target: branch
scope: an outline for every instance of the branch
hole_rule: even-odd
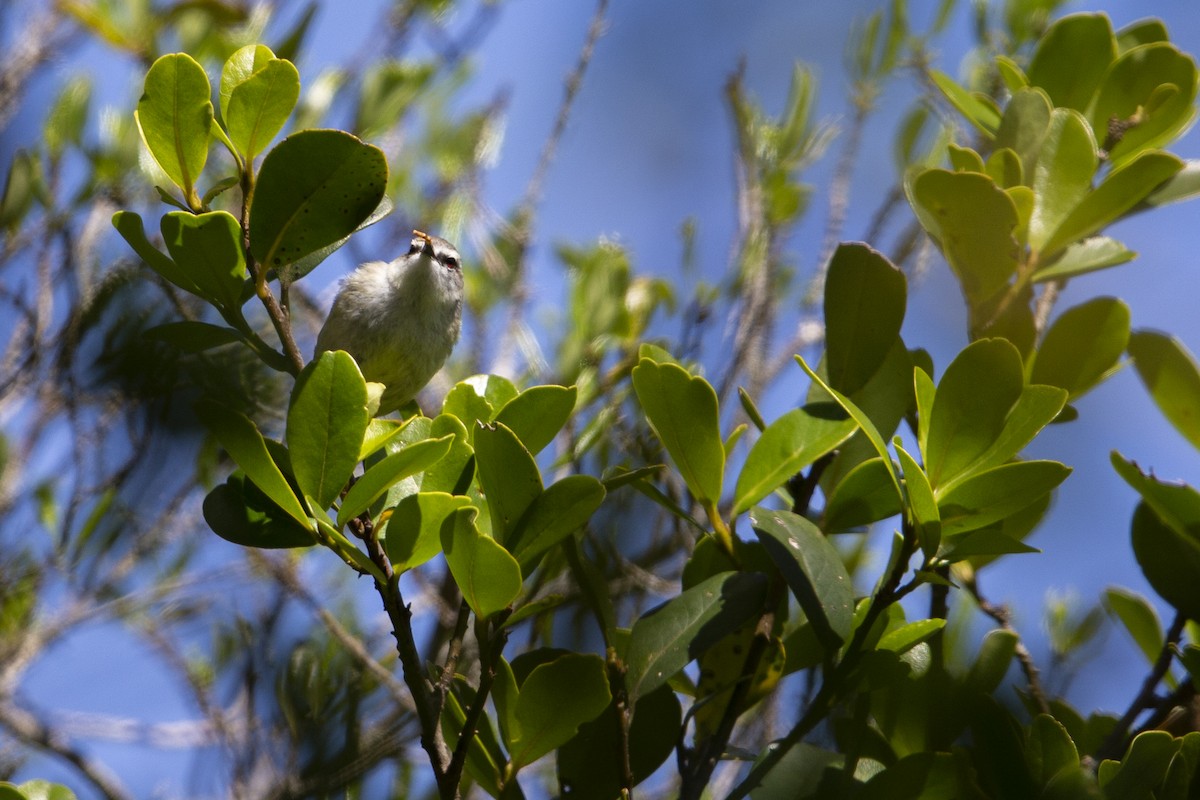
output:
[[[101,795],[109,800],[125,800],[132,797],[121,784],[104,766],[93,761],[71,746],[52,730],[27,711],[6,702],[0,705],[0,724],[16,738],[62,759],[72,765]]]
[[[1097,764],[1105,759],[1119,760],[1124,751],[1129,730],[1138,716],[1144,711],[1154,706],[1157,698],[1155,691],[1169,669],[1174,649],[1181,639],[1187,617],[1178,611],[1167,633],[1161,650],[1139,692],[1105,741],[1095,753]]]
[[[1007,606],[994,604],[984,598],[978,588],[977,577],[963,583],[977,603],[981,611],[996,622],[1001,629],[1011,633],[1017,638],[1014,653],[1028,684],[1029,691],[1040,713],[1050,714],[1051,710],[1047,697],[1041,684],[1039,671],[1030,653],[1019,634],[1011,623],[1011,612]]]

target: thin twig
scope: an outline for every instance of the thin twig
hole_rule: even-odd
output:
[[[1030,694],[1040,713],[1051,714],[1051,708],[1040,679],[1040,673],[1022,639],[1011,622],[1011,612],[1007,606],[993,604],[982,595],[976,577],[964,584],[983,613],[995,621],[1000,628],[1014,635],[1016,639],[1014,654],[1026,679]]]

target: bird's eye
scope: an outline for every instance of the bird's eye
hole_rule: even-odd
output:
[[[459,269],[459,261],[457,257],[451,256],[445,256],[443,260],[446,267],[450,269]]]

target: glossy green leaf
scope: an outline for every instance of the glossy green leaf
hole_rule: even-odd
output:
[[[196,215],[180,211],[171,211],[161,218],[161,230],[165,244],[174,262],[197,288],[200,295],[229,310],[240,308],[242,302],[242,286],[247,275],[241,237],[241,228],[236,218],[222,210]]]
[[[890,473],[881,458],[875,457],[857,465],[835,484],[826,501],[821,522],[821,529],[827,533],[835,533],[866,525],[899,514],[903,509]]]
[[[518,523],[511,537],[505,543],[527,572],[541,554],[584,525],[601,504],[606,494],[604,486],[599,480],[587,475],[571,475],[553,483],[534,499]]]
[[[220,90],[222,116],[230,138],[246,160],[252,160],[282,129],[298,100],[300,88],[299,73],[291,62],[275,58],[269,49],[262,45],[248,45],[235,52],[224,65]]]
[[[993,629],[986,634],[979,646],[977,655],[965,679],[965,684],[983,694],[992,694],[1000,684],[1012,663],[1018,641],[1017,635],[1011,631],[1000,629]]]
[[[877,648],[881,650],[887,650],[898,653],[904,653],[919,644],[928,640],[942,630],[946,623],[944,619],[933,618],[920,620],[905,624],[883,635],[877,644]]]
[[[195,189],[196,182],[206,162],[213,117],[209,80],[202,66],[186,53],[175,53],[160,57],[151,66],[146,76],[143,93],[138,103],[136,118],[145,144],[162,169],[183,191],[189,206],[198,204]]]
[[[914,403],[918,421],[917,431],[919,450],[923,453],[928,451],[928,428],[936,393],[936,386],[931,376],[932,364],[928,369],[915,366],[913,371],[914,389]]]
[[[899,476],[883,438],[869,417],[852,401],[844,395],[828,386],[820,376],[797,354],[794,358],[814,383],[818,387],[842,407],[855,421],[881,459],[883,465],[887,471],[898,499],[903,496]]]
[[[536,667],[521,685],[515,711],[521,734],[519,739],[510,743],[510,751],[514,770],[518,770],[564,744],[574,736],[581,725],[596,718],[608,707],[611,698],[604,659],[598,656],[572,653]]]
[[[1197,86],[1197,68],[1193,59],[1168,42],[1156,42],[1134,47],[1120,55],[1111,65],[1102,81],[1089,114],[1098,140],[1103,140],[1109,129],[1111,119],[1137,122],[1124,130],[1119,141],[1108,150],[1114,168],[1118,168],[1145,150],[1166,146],[1193,121]],[[1165,84],[1175,89],[1166,97],[1155,95]]]
[[[762,574],[726,572],[710,577],[644,614],[634,623],[626,656],[626,688],[631,704],[663,685],[710,646],[760,613],[766,594],[766,579]]]
[[[921,173],[912,181],[909,196],[922,226],[939,243],[969,302],[973,305],[983,302],[1002,289],[1016,272],[1019,254],[1014,232],[1018,222],[1017,211],[1011,198],[985,175],[981,174],[931,169]]]
[[[630,722],[627,747],[621,732],[619,713],[614,704],[610,704],[599,717],[580,726],[578,734],[557,751],[557,775],[562,796],[582,800],[612,800],[620,795],[622,770],[626,752],[635,785],[648,778],[672,755],[679,736],[682,712],[679,700],[669,687],[664,686],[640,699]]]
[[[1149,503],[1164,522],[1182,534],[1200,537],[1200,492],[1184,483],[1162,481],[1153,476],[1143,473],[1136,463],[1126,460],[1114,450],[1110,456],[1112,465],[1119,475]]]
[[[1080,13],[1068,15],[1055,21],[1040,38],[1028,69],[1029,82],[1043,89],[1049,96],[1055,106],[1068,108],[1083,112],[1087,111],[1104,75],[1117,55],[1116,42],[1108,15],[1101,13]]]
[[[475,375],[459,382],[448,392],[443,404],[442,413],[456,416],[464,425],[472,438],[477,427],[476,422],[491,422],[499,410],[518,396],[517,388],[506,378],[494,375]]]
[[[1060,315],[1047,332],[1033,359],[1030,369],[1030,382],[1058,386],[1068,391],[1068,400],[1076,398],[1092,388],[1114,370],[1129,341],[1130,311],[1126,304],[1117,298],[1100,297],[1071,308]]]
[[[985,166],[985,171],[1000,188],[1007,190],[1022,186],[1024,179],[1024,168],[1019,156],[1016,151],[1006,147],[994,151],[989,157]],[[1014,198],[1014,205],[1016,202],[1015,196],[1010,193],[1010,198]]]
[[[974,342],[958,354],[947,368],[938,385],[930,416],[928,440],[924,461],[931,486],[937,491],[964,472],[995,443],[1024,387],[1023,363],[1015,347],[1004,339],[984,339]]]
[[[543,490],[541,475],[532,456],[512,431],[502,424],[480,426],[475,433],[475,452],[480,485],[488,502],[493,534],[500,542],[509,542],[523,516]]]
[[[387,441],[385,445],[388,453],[394,453],[414,443],[432,438],[440,438],[450,434],[454,437],[448,453],[441,459],[423,471],[403,479],[389,490],[387,504],[395,504],[401,497],[421,491],[428,492],[444,492],[452,494],[466,494],[474,476],[475,463],[473,450],[468,443],[467,431],[456,417],[440,415],[432,420],[422,417],[417,417],[410,420],[394,439]]]
[[[185,320],[156,326],[145,331],[143,337],[148,340],[167,343],[185,353],[197,353],[232,343],[243,341],[241,333],[231,328],[192,320]]]
[[[1147,151],[1120,168],[1116,168],[1061,221],[1042,247],[1042,258],[1052,259],[1058,251],[1099,231],[1124,215],[1182,169],[1183,161],[1176,156],[1162,151]]]
[[[1004,464],[976,474],[943,494],[938,501],[943,535],[950,536],[985,527],[1025,508],[1058,486],[1072,472],[1069,467],[1054,461],[1026,461]]]
[[[284,271],[285,266],[346,237],[371,215],[383,198],[388,176],[387,162],[381,150],[341,131],[331,130],[306,130],[291,135],[270,150],[261,165],[250,211],[250,249],[259,262],[292,280],[303,276],[301,271]]]
[[[825,368],[829,385],[847,395],[861,388],[882,365],[900,332],[906,311],[907,287],[905,276],[881,253],[862,243],[844,243],[837,248],[829,264],[824,295],[825,339],[826,343]]]
[[[675,464],[691,492],[699,502],[714,504],[721,498],[725,457],[719,426],[717,396],[711,385],[701,377],[692,376],[683,368],[673,364],[658,364],[644,357],[632,373],[632,383],[647,419]]]
[[[1131,334],[1128,349],[1140,377],[1162,414],[1192,445],[1200,449],[1200,371],[1195,358],[1178,339],[1154,331],[1140,330]]]
[[[1143,204],[1147,207],[1158,207],[1200,196],[1200,159],[1186,159],[1182,169],[1160,185],[1143,199]]]
[[[382,532],[384,548],[396,574],[420,566],[441,552],[443,533],[452,534],[457,521],[457,512],[470,506],[469,498],[438,492],[421,492],[403,497],[391,510]]]
[[[1036,553],[1041,551],[1007,534],[995,526],[990,526],[985,528],[955,535],[948,535],[943,538],[942,547],[939,557],[952,563],[970,558],[991,557],[1014,554]]]
[[[1105,591],[1105,605],[1119,619],[1149,663],[1153,664],[1158,658],[1164,642],[1164,634],[1156,611],[1153,606],[1145,597],[1132,591],[1118,587],[1112,587]]]
[[[978,93],[969,92],[947,75],[932,69],[930,76],[935,84],[943,93],[949,101],[968,121],[989,138],[994,136],[1000,124],[1000,115],[991,101]]]
[[[167,281],[190,293],[199,295],[200,291],[188,273],[149,242],[145,234],[142,218],[138,214],[127,211],[118,211],[113,215],[112,222],[114,227],[144,262]]]
[[[735,516],[741,513],[783,484],[809,464],[834,449],[852,435],[858,426],[840,406],[828,402],[809,404],[786,413],[769,425],[749,452],[737,482],[733,512]]]
[[[1131,743],[1116,772],[1109,780],[1100,782],[1107,798],[1128,798],[1132,800],[1156,797],[1152,790],[1160,784],[1165,777],[1171,761],[1179,747],[1180,741],[1166,731],[1152,730],[1138,734]]]
[[[387,418],[375,418],[369,421],[359,454],[359,461],[365,460],[371,455],[382,448],[404,430],[406,423],[399,420]],[[407,424],[412,424],[421,417],[415,417],[408,420]]]
[[[454,511],[451,525],[441,525],[440,537],[447,564],[454,579],[469,607],[481,619],[486,619],[510,605],[519,596],[522,586],[522,578],[519,564],[499,543],[479,531],[474,521],[478,512],[473,508],[467,507]]]
[[[264,438],[254,423],[243,414],[210,401],[202,401],[195,406],[195,412],[198,419],[213,435],[247,477],[269,498],[299,523],[307,528],[311,523],[308,514],[268,450]]]
[[[1053,106],[1045,92],[1035,87],[1015,91],[1005,109],[996,137],[996,147],[1011,149],[1019,156],[1022,166],[1022,171],[1027,180],[1032,180],[1050,121]]]
[[[936,554],[940,545],[942,529],[941,518],[937,503],[927,477],[918,463],[904,448],[897,444],[896,449],[904,476],[907,501],[922,552],[929,558]]]
[[[958,477],[941,486],[942,491],[948,490],[966,478],[982,470],[1005,464],[1018,454],[1042,429],[1056,419],[1064,409],[1067,397],[1067,391],[1058,387],[1041,385],[1029,385],[1024,387],[1004,423],[1002,430],[991,446],[965,468]]]
[[[440,438],[417,442],[387,456],[366,470],[348,491],[338,511],[337,520],[339,527],[368,509],[372,503],[402,479],[432,466],[449,452],[454,439],[453,435],[447,435]]]
[[[757,507],[750,511],[751,525],[772,561],[780,571],[822,644],[829,650],[837,649],[848,637],[852,627],[854,603],[853,584],[840,555],[830,542],[813,524],[803,517],[784,510],[770,510]]]
[[[529,388],[507,402],[494,417],[495,421],[503,424],[514,432],[531,454],[536,455],[550,443],[566,423],[575,407],[577,393],[576,388],[550,385],[543,385]]]
[[[1065,108],[1056,108],[1052,113],[1032,176],[1032,188],[1035,201],[1029,226],[1028,241],[1033,250],[1040,252],[1051,235],[1092,189],[1092,179],[1098,166],[1097,147],[1090,128],[1080,112]]]
[[[1031,277],[1034,282],[1042,282],[1052,280],[1062,280],[1082,274],[1126,263],[1136,258],[1137,253],[1128,249],[1119,241],[1103,236],[1091,236],[1068,246],[1057,255],[1051,263],[1036,270]]]
[[[299,523],[268,498],[257,485],[246,479],[245,474],[239,469],[208,493],[203,502],[202,510],[204,518],[211,530],[223,539],[242,546],[272,549],[279,549],[311,546],[317,543],[312,530]]]
[[[322,509],[328,508],[344,489],[357,463],[359,451],[369,420],[365,382],[354,360],[345,351],[328,351],[310,363],[298,376],[291,395],[286,430],[292,465],[299,486],[304,495],[314,498]]]

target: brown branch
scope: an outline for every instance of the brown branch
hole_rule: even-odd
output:
[[[1041,684],[1040,673],[1029,651],[1025,646],[1021,637],[1011,622],[1011,611],[1007,606],[993,604],[984,597],[979,589],[977,577],[963,583],[975,600],[981,611],[996,622],[1001,629],[1013,634],[1016,638],[1014,654],[1026,679],[1031,697],[1040,713],[1051,714],[1051,709],[1048,699]]]
[[[108,800],[125,800],[132,797],[116,777],[105,768],[74,748],[59,735],[27,711],[5,702],[0,704],[0,725],[9,731],[11,735],[29,745],[61,758],[75,768],[83,778]]]

